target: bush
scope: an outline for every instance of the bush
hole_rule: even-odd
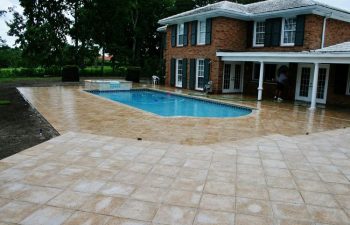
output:
[[[74,65],[67,65],[62,68],[62,82],[79,82],[79,70],[78,66]]]
[[[126,81],[130,81],[138,83],[140,82],[140,75],[141,69],[140,67],[130,66],[127,69],[127,74],[125,79]]]

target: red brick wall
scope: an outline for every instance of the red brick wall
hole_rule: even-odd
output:
[[[328,19],[327,22],[326,33],[325,46],[335,45],[336,44],[348,41],[350,41],[350,23],[345,22],[337,20],[332,19]]]
[[[246,22],[242,21],[220,17],[218,18],[213,18],[212,23],[212,43],[209,45],[199,45],[191,46],[190,40],[191,26],[189,26],[189,45],[185,47],[171,47],[171,28],[168,28],[167,33],[167,49],[165,50],[166,66],[166,84],[170,86],[170,64],[171,58],[185,58],[189,59],[194,58],[196,59],[201,58],[207,58],[211,60],[211,67],[210,78],[213,82],[214,93],[221,91],[222,80],[222,76],[218,75],[222,73],[222,66],[219,61],[216,55],[217,50],[222,49],[235,49],[239,51],[243,51],[246,45],[245,41],[246,37]],[[187,73],[189,74],[189,64]]]

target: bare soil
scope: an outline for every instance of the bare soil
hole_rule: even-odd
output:
[[[46,141],[59,135],[59,133],[48,123],[44,117],[25,100],[15,87],[8,87],[0,86],[0,100],[11,102],[8,104],[0,104],[0,160],[26,149]]]

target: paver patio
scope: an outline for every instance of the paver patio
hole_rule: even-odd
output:
[[[178,225],[195,224],[215,224],[220,225],[257,224],[261,225],[303,224],[350,224],[350,128],[313,134],[289,137],[277,135],[214,144],[203,146],[195,146],[120,138],[80,133],[68,132],[61,136],[0,161],[0,224],[50,225],[55,224],[111,224],[152,224],[156,225],[174,224]]]
[[[28,87],[19,89],[23,95],[53,126],[56,130],[62,134],[69,131],[88,133],[118,137],[122,137],[135,139],[139,137],[147,140],[171,143],[200,145],[238,140],[265,135],[275,134],[292,135],[324,131],[346,127],[350,127],[350,115],[349,110],[345,110],[319,109],[314,112],[309,111],[307,107],[285,103],[276,103],[269,101],[258,103],[251,101],[237,102],[245,105],[261,109],[248,116],[239,118],[214,119],[200,118],[167,118],[157,116],[101,98],[85,92],[80,87]],[[230,100],[235,100],[235,96],[231,96]]]
[[[265,102],[257,106],[262,109],[247,117],[232,119],[163,118],[152,115],[99,98],[72,87],[54,87],[50,88],[20,88],[21,92],[62,135],[51,140],[0,161],[0,224],[49,225],[53,224],[120,225],[184,225],[188,224],[243,225],[252,224],[265,225],[303,225],[350,224],[350,128],[343,128],[350,125],[350,116],[345,112],[320,109],[313,113],[309,112],[306,107]],[[244,102],[244,104],[257,107],[255,102]],[[135,137],[142,137],[143,141],[137,141]]]

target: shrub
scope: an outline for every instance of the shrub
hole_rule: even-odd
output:
[[[134,82],[139,83],[140,81],[140,76],[141,68],[139,67],[133,66],[129,66],[127,69],[127,74],[125,80]]]
[[[79,70],[78,66],[74,65],[67,65],[62,68],[62,82],[79,82]]]

